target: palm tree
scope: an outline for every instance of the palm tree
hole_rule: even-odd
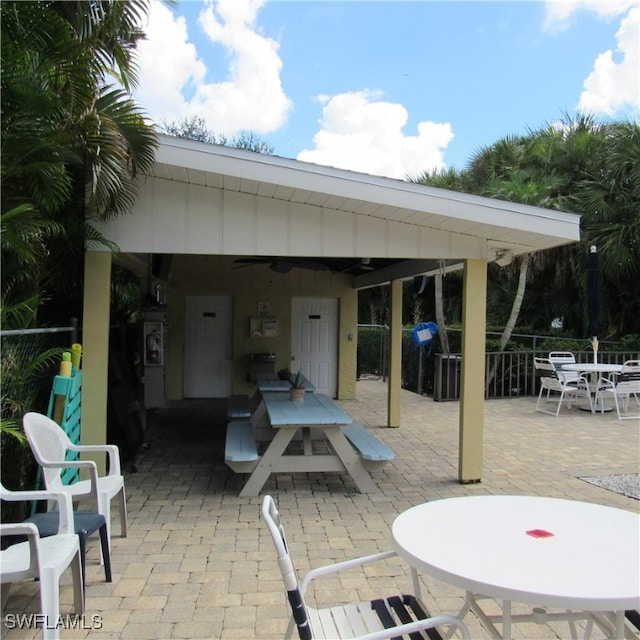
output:
[[[565,329],[577,335],[586,335],[586,296],[584,287],[588,249],[591,244],[597,244],[606,264],[603,268],[609,303],[607,307],[608,336],[613,336],[640,331],[640,286],[637,274],[640,270],[640,130],[636,123],[597,123],[593,117],[581,115],[521,136],[509,136],[477,152],[464,172],[436,176],[425,173],[418,182],[555,209],[580,213],[583,217],[583,239],[580,243],[535,254],[517,261],[497,277],[509,280],[514,267],[520,269],[519,284],[502,338],[505,345],[522,308],[544,308],[546,313],[528,314],[528,320],[539,318],[534,328],[548,330],[552,318],[563,317]],[[542,280],[545,286],[525,287],[525,282]],[[490,270],[490,288],[494,273]]]
[[[76,1],[72,2],[4,2],[0,4],[2,27],[2,225],[13,233],[3,240],[3,304],[30,297],[38,291],[44,299],[55,291],[55,299],[67,308],[66,292],[77,298],[85,241],[103,241],[89,225],[90,218],[115,216],[129,211],[135,199],[135,175],[153,165],[157,135],[125,91],[136,83],[133,55],[137,41],[144,36],[140,25],[148,2],[141,0]],[[37,261],[41,269],[31,269],[18,288],[14,279],[24,260],[32,261],[44,251],[49,259]],[[40,225],[34,234],[34,224]]]
[[[4,328],[20,328],[68,321],[70,315],[81,315],[82,270],[85,245],[95,241],[109,246],[90,224],[92,219],[122,214],[130,210],[136,196],[135,179],[138,172],[148,170],[153,165],[157,136],[127,92],[136,82],[134,58],[136,43],[145,36],[141,28],[148,0],[91,0],[28,2],[1,1],[0,16],[2,54],[0,80],[2,115],[1,183],[2,319]],[[15,360],[6,357],[3,349],[3,391],[12,387],[20,391],[19,377],[43,360],[49,362],[49,352],[17,366]],[[1,430],[3,434],[21,412],[28,398],[3,396]]]

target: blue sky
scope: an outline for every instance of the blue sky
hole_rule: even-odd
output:
[[[637,119],[640,113],[639,0],[566,0],[519,2],[446,1],[234,0],[180,2],[175,8],[152,0],[146,40],[140,47],[140,86],[135,97],[156,123],[200,116],[212,131],[230,136],[248,129],[273,146],[276,155],[398,178],[447,167],[463,168],[477,150],[505,136],[539,128],[582,110],[603,119]]]

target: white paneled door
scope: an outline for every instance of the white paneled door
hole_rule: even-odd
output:
[[[337,393],[337,357],[338,335],[338,299],[307,299],[299,298],[292,300],[292,359],[291,368],[293,372],[300,370],[316,387],[317,391],[335,397]]]
[[[231,298],[226,296],[186,296],[185,301],[184,385],[184,398],[214,398],[231,396],[232,386],[232,309]]]

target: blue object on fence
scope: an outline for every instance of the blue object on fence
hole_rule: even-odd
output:
[[[438,331],[438,325],[434,322],[421,322],[412,329],[412,339],[415,345],[423,347],[430,344],[433,340]]]

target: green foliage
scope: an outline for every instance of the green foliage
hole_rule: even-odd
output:
[[[536,351],[546,352],[555,351],[567,351],[576,352],[588,350],[591,350],[591,346],[589,340],[577,340],[572,338],[557,336],[559,337],[549,337],[536,343]],[[604,350],[604,345],[601,345],[601,350]]]
[[[628,335],[622,336],[619,342],[619,348],[624,351],[640,351],[640,334],[630,334]]]
[[[15,341],[11,345],[7,339],[3,344],[3,349],[1,359],[1,373],[2,381],[0,406],[2,411],[3,428],[18,424],[25,412],[34,409],[37,390],[34,380],[40,375],[53,370],[56,362],[60,360],[63,348],[55,347],[33,355],[27,350],[23,348],[19,341]]]
[[[291,378],[291,371],[289,367],[285,366],[278,369],[277,374],[280,380],[290,380]]]
[[[67,324],[71,315],[81,317],[84,249],[98,245],[114,249],[91,223],[91,218],[105,218],[129,212],[136,198],[136,175],[152,168],[158,137],[128,93],[137,81],[134,54],[142,33],[149,0],[6,1],[0,2],[1,53],[0,93],[1,107],[1,200],[0,217],[2,272],[2,325],[4,329]],[[13,472],[19,489],[25,466],[16,438],[22,413],[35,408],[38,385],[34,384],[59,354],[59,348],[38,353],[21,350],[19,343],[2,340],[2,474]]]
[[[476,152],[464,171],[422,175],[415,181],[433,186],[534,205],[557,210],[578,212],[582,217],[582,238],[580,242],[533,254],[529,263],[526,286],[519,313],[535,333],[547,333],[554,319],[562,319],[565,330],[575,336],[586,336],[588,318],[586,284],[589,247],[597,244],[604,281],[605,305],[603,340],[640,332],[640,189],[640,125],[636,122],[598,122],[591,116],[580,115],[520,136],[508,136]],[[518,291],[517,270],[520,262],[516,259],[511,266],[505,268],[489,265],[487,318],[489,322],[505,325]]]
[[[218,134],[208,129],[205,120],[197,115],[180,121],[165,122],[161,126],[162,132],[168,135],[207,143],[247,150],[268,155],[272,155],[274,151],[272,146],[259,138],[254,132],[248,131],[241,132],[230,139],[225,134]]]
[[[3,436],[7,436],[15,439],[22,444],[26,443],[26,436],[18,420],[1,417],[0,420],[0,434]]]
[[[295,376],[291,377],[290,381],[291,385],[291,388],[296,389],[303,389],[304,387],[304,380],[300,371],[298,371]]]
[[[127,92],[135,83],[134,51],[137,43],[144,35],[142,28],[148,0],[80,0],[76,2],[0,2],[2,61],[1,86],[2,116],[1,125],[2,143],[2,303],[12,305],[39,297],[41,303],[48,300],[47,308],[42,310],[39,324],[59,321],[60,313],[80,315],[81,303],[84,243],[105,243],[90,224],[89,216],[104,218],[129,212],[136,197],[136,173],[148,170],[153,165],[157,136]],[[115,77],[120,83],[119,88],[107,84]]]

